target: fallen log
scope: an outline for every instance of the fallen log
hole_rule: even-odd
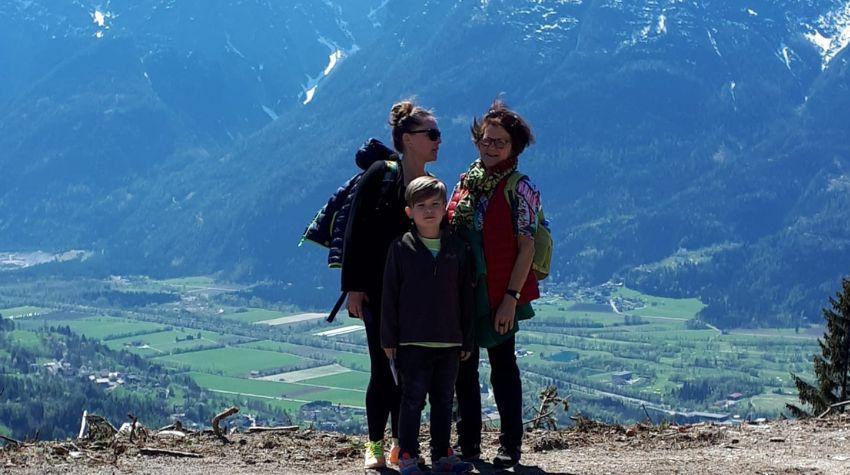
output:
[[[203,456],[199,454],[191,452],[187,452],[170,450],[148,447],[144,447],[139,450],[140,454],[144,455],[157,456],[170,456],[179,457],[198,458],[202,458]]]
[[[248,428],[248,433],[256,433],[293,432],[298,430],[300,426],[294,425],[296,426],[287,426],[267,427],[257,426]]]

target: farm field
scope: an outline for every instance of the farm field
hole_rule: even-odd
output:
[[[570,384],[591,388],[598,393],[607,392],[641,399],[678,409],[677,405],[694,409],[778,415],[786,402],[795,402],[796,394],[789,372],[805,374],[811,371],[810,355],[818,351],[814,336],[801,336],[792,330],[769,330],[738,334],[724,334],[712,329],[691,329],[687,323],[702,308],[702,304],[688,299],[681,301],[645,296],[621,287],[620,292],[630,299],[643,299],[657,303],[642,310],[619,315],[599,304],[570,305],[566,302],[548,301],[539,305],[538,316],[521,324],[522,331],[518,334],[518,346],[531,353],[520,358],[520,367],[527,365],[539,372],[555,374]],[[700,386],[700,401],[687,402],[676,396],[686,381]],[[746,397],[734,407],[723,409],[713,404],[723,402],[731,392],[740,392]],[[622,371],[630,372],[630,384],[614,383],[613,374]],[[650,318],[649,314],[664,318]]]
[[[535,302],[536,317],[521,322],[517,340],[517,357],[524,379],[524,396],[532,404],[543,385],[554,384],[566,394],[573,394],[570,407],[592,417],[596,415],[611,421],[624,422],[625,405],[639,412],[643,403],[673,411],[704,411],[753,416],[777,416],[786,403],[797,399],[790,373],[811,375],[811,355],[817,352],[817,328],[736,330],[727,333],[693,320],[704,305],[696,299],[673,299],[650,296],[621,286],[567,298],[549,294]],[[347,328],[362,329],[362,323],[344,317],[329,325],[315,314],[242,305],[227,299],[217,302],[214,294],[198,295],[197,287],[218,288],[216,281],[203,277],[157,281],[136,277],[126,282],[190,296],[192,310],[176,316],[174,304],[108,316],[66,311],[15,320],[20,330],[11,334],[22,346],[42,344],[36,334],[24,330],[68,325],[73,332],[100,340],[113,350],[130,352],[177,372],[188,374],[201,387],[234,401],[256,400],[295,413],[307,402],[323,401],[354,408],[363,408],[370,367],[363,330],[345,333]],[[481,381],[487,383],[489,372],[486,349],[481,351]],[[41,307],[15,307],[7,304],[2,312],[30,310]],[[727,396],[740,392],[741,400],[729,405]],[[283,325],[257,325],[274,319]]]
[[[225,313],[219,316],[219,318],[223,318],[241,321],[239,322],[252,323],[277,319],[285,316],[282,312],[256,308],[249,308],[244,311]]]
[[[167,367],[203,372],[220,373],[229,376],[249,376],[252,371],[300,369],[320,365],[314,360],[285,353],[237,347],[228,347],[224,348],[196,351],[167,356],[156,357],[151,360]]]
[[[165,330],[166,325],[118,317],[104,316],[90,316],[79,318],[66,318],[61,316],[57,318],[46,315],[26,319],[21,322],[22,328],[35,328],[43,326],[67,326],[75,333],[80,334],[92,339],[103,340],[147,333],[151,333]]]
[[[227,394],[234,394],[258,397],[275,398],[303,404],[308,402],[321,400],[356,408],[364,408],[365,390],[328,387],[309,384],[309,382],[292,383],[235,378],[194,372],[190,372],[191,377],[202,387]]]
[[[176,350],[183,351],[213,346],[219,344],[223,335],[214,332],[189,330],[181,328],[176,330],[164,331],[128,337],[106,340],[105,343],[113,350],[126,350],[144,356],[158,356],[171,353]]]

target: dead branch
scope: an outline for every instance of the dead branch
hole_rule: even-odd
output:
[[[84,436],[87,429],[87,410],[84,410],[82,417],[80,429],[78,437],[78,439],[82,439]]]
[[[230,441],[226,437],[222,432],[220,426],[220,421],[238,412],[239,408],[234,406],[222,412],[215,416],[212,420],[212,425],[214,434],[221,440],[226,443]]]
[[[248,428],[248,433],[256,433],[293,432],[298,430],[300,426],[294,425],[296,426],[288,426],[266,427],[252,427]]]
[[[13,444],[17,447],[22,447],[23,443],[15,439],[2,435],[0,435],[0,440],[2,440],[8,443]]]
[[[533,427],[537,428],[538,426],[537,422],[540,420],[551,417],[554,413],[554,411],[550,411],[550,412],[541,415],[535,418],[528,421],[523,422],[523,425],[534,424]]]
[[[180,420],[176,420],[173,424],[170,424],[159,429],[155,432],[172,431],[176,431],[183,432],[187,434],[191,434],[197,432],[190,429],[184,428],[182,423]]]
[[[848,405],[850,405],[850,400],[849,400],[837,403],[830,406],[822,413],[816,418],[821,419],[823,418],[832,412],[834,409]]]
[[[135,434],[138,421],[138,417],[134,416],[131,412],[126,415],[132,420],[132,424],[130,432],[129,439],[131,443],[134,442]]]
[[[141,455],[158,456],[162,455],[167,456],[181,457],[196,458],[202,458],[203,456],[199,454],[190,452],[177,451],[171,450],[161,449],[149,447],[142,447],[139,451]]]
[[[653,420],[647,410],[645,404],[641,404],[641,406],[643,409],[651,425],[655,425],[654,421]]]

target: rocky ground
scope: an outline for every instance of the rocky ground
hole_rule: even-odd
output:
[[[522,464],[510,472],[530,474],[571,474],[670,473],[849,474],[850,468],[850,417],[841,415],[825,419],[800,421],[770,421],[758,424],[745,423],[737,427],[705,425],[677,426],[660,425],[610,426],[584,420],[569,429],[554,431],[531,431],[526,434]],[[170,434],[143,433],[131,442],[125,434],[106,442],[75,441],[26,443],[20,446],[9,442],[0,452],[0,472],[18,474],[88,473],[241,474],[339,474],[362,473],[362,437],[305,430],[287,432],[227,435],[230,443],[225,443],[211,434]],[[494,456],[497,434],[488,432],[485,436],[485,460]],[[497,473],[489,463],[477,463],[476,473]],[[395,470],[387,469],[380,473],[395,474]]]

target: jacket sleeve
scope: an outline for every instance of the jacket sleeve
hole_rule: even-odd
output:
[[[399,249],[398,241],[394,241],[388,253],[384,272],[382,296],[381,301],[381,346],[384,348],[397,348],[399,343],[399,302],[402,273],[400,269],[400,260],[398,255]]]
[[[464,249],[459,282],[459,288],[461,307],[461,326],[463,334],[463,338],[462,351],[471,351],[475,343],[474,326],[473,322],[474,316],[474,290],[475,276],[474,265],[471,250],[467,244]]]
[[[373,164],[361,177],[357,184],[350,211],[344,238],[341,277],[341,291],[367,291],[372,283],[369,277],[373,274],[368,267],[384,264],[369,261],[370,254],[369,247],[371,216],[379,198],[380,188],[380,183],[384,175],[386,166],[382,160]]]

